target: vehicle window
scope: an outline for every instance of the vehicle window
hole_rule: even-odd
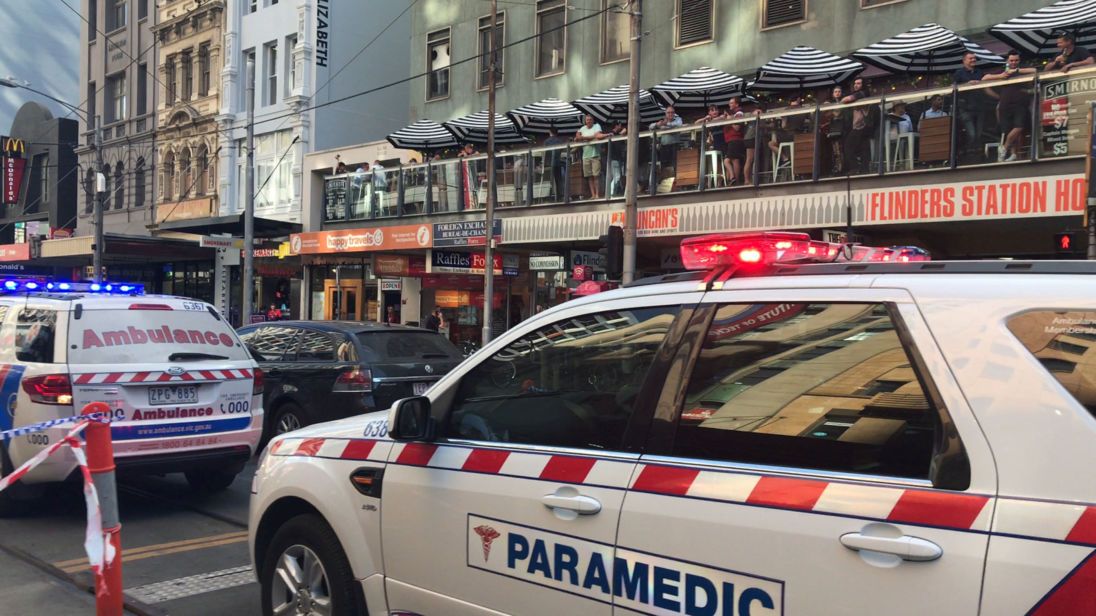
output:
[[[501,442],[612,450],[621,448],[623,435],[650,366],[680,308],[675,306],[599,313],[561,321],[528,334],[477,365],[462,378],[448,419],[448,433],[451,437]]]
[[[56,311],[48,309],[27,308],[20,311],[17,318],[15,336],[16,358],[20,361],[40,363],[54,363],[54,336],[56,321]]]
[[[280,326],[265,326],[241,333],[240,338],[256,360],[266,362],[276,362],[293,361],[295,357],[295,343],[298,330],[292,327]]]
[[[437,358],[460,361],[462,356],[459,350],[443,336],[433,333],[409,331],[360,332],[356,335],[362,346],[366,361],[400,361]]]
[[[298,340],[297,361],[334,361],[336,357],[337,345],[335,339],[327,333],[315,330],[303,329]]]
[[[878,304],[817,304],[784,303],[723,305],[718,309],[691,374],[673,448],[675,456],[903,477],[928,478],[939,416],[913,368],[886,306]]]
[[[1012,333],[1043,365],[1054,378],[1084,407],[1096,416],[1096,311],[1062,311],[1038,310],[1023,313],[1010,318],[1007,324]]]

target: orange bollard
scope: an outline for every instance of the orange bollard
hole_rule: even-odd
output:
[[[91,421],[85,430],[88,468],[99,497],[103,531],[108,534],[110,543],[115,551],[115,558],[104,566],[96,579],[96,616],[122,616],[124,601],[122,579],[122,567],[120,535],[121,527],[118,510],[114,460],[110,424]],[[94,402],[85,406],[81,413],[85,415],[100,413],[107,417],[111,414],[110,406],[101,402]]]

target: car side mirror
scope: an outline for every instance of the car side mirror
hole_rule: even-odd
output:
[[[434,439],[434,424],[431,414],[431,403],[429,398],[422,396],[399,399],[391,408],[388,419],[388,433],[390,438],[399,441],[430,441]]]

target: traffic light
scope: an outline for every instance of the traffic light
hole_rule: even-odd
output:
[[[604,257],[607,278],[610,280],[620,280],[623,273],[623,228],[614,225],[609,227],[606,235],[600,236],[599,240],[603,246],[598,250]]]
[[[1057,256],[1064,259],[1073,258],[1084,252],[1083,238],[1081,232],[1077,231],[1063,231],[1055,234],[1055,251]]]

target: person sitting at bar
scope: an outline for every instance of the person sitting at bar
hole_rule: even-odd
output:
[[[1024,90],[1031,85],[1027,83],[1016,83],[995,88],[999,98],[998,111],[1001,132],[1005,135],[1003,145],[998,150],[998,160],[1010,162],[1017,160],[1031,114],[1030,103],[1030,93]],[[1019,77],[1036,73],[1035,68],[1020,67],[1020,53],[1016,50],[1008,51],[1006,67],[1002,72],[984,76],[982,81],[1006,81]]]
[[[889,125],[888,130],[891,140],[895,139],[898,135],[913,132],[913,125],[912,120],[908,114],[905,102],[896,102],[891,107],[888,113],[888,117]]]
[[[1093,65],[1096,61],[1087,49],[1076,46],[1076,35],[1071,32],[1060,32],[1056,44],[1061,53],[1045,66],[1044,72],[1059,70],[1063,72],[1067,72],[1074,68]]]
[[[669,169],[676,166],[677,145],[681,136],[678,132],[666,135],[660,135],[658,152],[659,156],[659,163],[662,169]],[[684,120],[677,114],[673,105],[669,105],[665,109],[664,117],[657,121],[650,124],[649,129],[653,131],[662,131],[682,126]]]
[[[923,112],[921,116],[921,120],[939,118],[949,116],[948,112],[943,109],[944,101],[944,97],[941,95],[934,95],[930,100],[930,107]]]

